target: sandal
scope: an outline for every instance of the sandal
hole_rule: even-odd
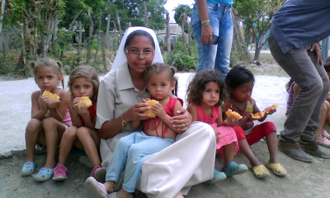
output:
[[[205,182],[205,184],[213,184],[219,181],[223,180],[227,178],[226,174],[223,172],[218,171],[214,169],[213,177],[212,179]]]
[[[52,178],[53,174],[53,170],[55,169],[51,168],[43,168],[45,167],[41,168],[37,174],[33,175],[34,180],[37,181],[46,181]]]
[[[328,148],[330,148],[330,140],[325,137],[323,137],[322,140],[316,140],[315,138],[315,142],[321,146]]]
[[[91,176],[87,178],[85,182],[85,187],[88,193],[89,192],[92,197],[99,198],[109,198],[109,195],[106,188],[104,184],[99,182],[93,177],[91,177]],[[113,195],[112,196],[113,198]],[[116,195],[115,196],[116,198]]]
[[[256,177],[260,179],[266,178],[266,177],[270,176],[270,173],[269,172],[264,165],[257,165],[259,166],[252,167],[253,172]]]
[[[275,175],[280,176],[282,177],[286,175],[287,173],[286,169],[284,169],[284,167],[279,163],[267,163],[266,166],[268,168],[272,171]]]
[[[225,173],[227,177],[243,173],[247,171],[248,169],[248,167],[246,165],[242,164],[238,164],[234,161],[230,163],[227,167],[223,167],[222,171]]]
[[[26,162],[23,166],[23,167],[21,171],[21,175],[23,176],[27,176],[31,175],[35,172],[36,164],[35,162]]]
[[[322,130],[321,133],[322,136],[328,139],[330,139],[330,135],[326,130]]]

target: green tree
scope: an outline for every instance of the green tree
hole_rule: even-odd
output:
[[[285,0],[235,0],[234,7],[237,12],[237,16],[236,17],[243,21],[245,28],[245,34],[247,39],[251,36],[255,37],[256,45],[254,60],[259,59],[260,52],[265,43],[259,44],[260,40],[265,33],[270,29],[271,20],[273,16],[276,12],[281,6]]]
[[[189,5],[184,5],[182,4],[180,5],[173,10],[175,11],[174,18],[177,24],[179,24],[181,26],[183,18],[183,13],[186,12],[187,16],[187,17],[191,17],[192,10]],[[185,33],[188,33],[187,21],[185,21],[184,25],[185,26],[180,28],[184,29]]]

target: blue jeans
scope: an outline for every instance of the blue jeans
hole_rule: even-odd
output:
[[[210,23],[214,31],[214,35],[219,36],[219,41],[217,45],[202,44],[201,39],[201,22],[196,4],[193,9],[191,21],[192,27],[193,32],[197,46],[199,58],[199,65],[196,72],[204,70],[215,70],[220,73],[223,80],[229,71],[230,55],[232,45],[233,37],[233,23],[231,13],[231,5],[227,4],[208,4],[207,6]]]
[[[123,170],[125,169],[125,173],[124,177],[123,188],[125,191],[133,193],[139,180],[141,172],[142,165],[146,158],[153,154],[158,152],[162,150],[172,144],[174,140],[170,138],[165,138],[154,136],[149,136],[142,132],[135,132],[133,133],[121,138],[116,146],[112,157],[107,169],[106,177],[106,181],[113,181],[117,182],[118,179]]]

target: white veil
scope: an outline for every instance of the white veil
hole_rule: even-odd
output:
[[[131,33],[138,30],[142,30],[147,32],[152,36],[155,46],[155,51],[154,58],[152,64],[155,63],[163,63],[163,59],[161,53],[159,45],[155,32],[151,29],[144,27],[136,26],[138,27],[129,27],[126,31],[122,39],[118,50],[114,61],[111,68],[110,72],[114,71],[115,70],[123,65],[128,61],[124,52],[124,46],[128,36]]]

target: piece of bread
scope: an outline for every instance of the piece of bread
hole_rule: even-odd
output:
[[[238,113],[234,111],[233,112],[230,108],[226,113],[226,116],[229,118],[232,116],[236,117],[238,120],[242,119],[242,116]]]
[[[56,94],[54,92],[54,94],[50,92],[47,90],[45,90],[42,95],[43,96],[47,96],[50,100],[55,99],[56,100],[60,100],[60,97]]]
[[[80,104],[80,106],[84,103],[85,103],[87,108],[90,108],[88,107],[92,106],[92,101],[88,98],[90,97],[84,96],[82,97],[81,97],[78,103],[79,106]]]
[[[265,112],[258,112],[252,115],[253,120],[254,119],[258,119],[257,120],[261,119],[265,116]]]
[[[270,113],[270,110],[275,110],[279,105],[280,104],[275,104],[265,109],[265,113],[268,114]]]
[[[152,111],[151,109],[148,110],[143,112],[145,114],[150,114],[150,118],[155,118],[156,116],[157,115],[153,112]],[[147,102],[150,108],[155,105],[155,104],[160,103],[158,101],[154,100],[148,100]]]

